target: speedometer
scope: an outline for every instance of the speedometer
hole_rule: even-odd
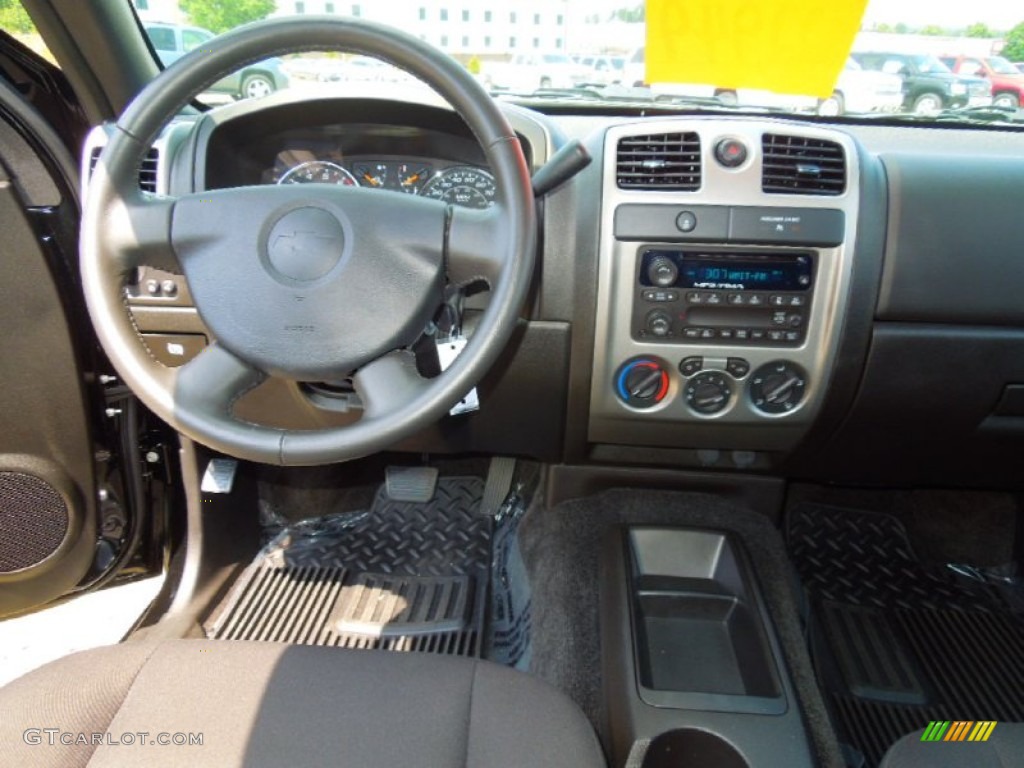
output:
[[[344,168],[332,162],[317,160],[302,163],[290,169],[280,177],[277,184],[317,183],[343,185],[348,186],[358,186],[358,182],[352,174]]]
[[[494,177],[488,172],[481,169],[467,166],[458,166],[441,171],[425,185],[420,193],[423,196],[439,199],[452,204],[470,208],[486,208],[494,203],[496,188]]]

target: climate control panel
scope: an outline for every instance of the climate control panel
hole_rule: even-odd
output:
[[[699,356],[688,356],[672,366],[665,361],[652,357],[634,358],[623,363],[616,371],[614,385],[619,401],[630,408],[647,409],[671,402],[673,392],[678,392],[680,404],[697,416],[710,417],[727,412],[743,398],[746,404],[755,411],[768,416],[784,415],[796,409],[803,401],[809,377],[798,364],[785,360],[777,360],[759,366],[751,374],[751,363],[743,357],[716,358]],[[681,381],[678,387],[673,387],[673,366]]]

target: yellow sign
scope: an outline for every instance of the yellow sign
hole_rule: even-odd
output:
[[[646,0],[646,76],[649,83],[686,83],[712,85],[724,89],[758,89],[823,98],[830,96],[858,31],[867,0]]]

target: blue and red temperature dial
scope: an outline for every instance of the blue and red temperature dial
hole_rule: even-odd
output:
[[[636,358],[623,364],[616,373],[615,380],[616,393],[623,402],[635,408],[647,408],[652,407],[663,401],[668,394],[670,381],[668,373],[661,363],[649,358]]]

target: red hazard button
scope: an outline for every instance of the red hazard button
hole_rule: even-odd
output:
[[[714,153],[716,160],[723,166],[727,168],[735,168],[740,166],[747,160],[748,152],[746,145],[739,140],[734,138],[723,138],[718,141],[715,146]]]

